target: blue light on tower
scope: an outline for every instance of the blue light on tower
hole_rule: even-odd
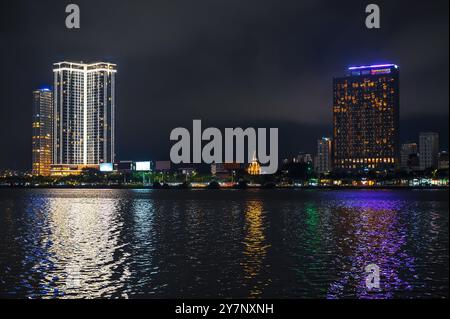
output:
[[[376,64],[378,65],[362,66],[356,66],[350,67],[347,69],[352,70],[368,69],[371,68],[382,68],[393,67],[397,69],[399,68],[398,65],[394,64]]]

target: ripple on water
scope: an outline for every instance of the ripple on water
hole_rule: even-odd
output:
[[[264,190],[232,191],[68,190],[2,190],[0,194],[0,296],[41,298],[158,297],[244,297],[351,298],[415,298],[448,297],[448,192],[406,191],[330,191]],[[372,262],[380,267],[381,290],[369,293],[365,286],[365,266]]]

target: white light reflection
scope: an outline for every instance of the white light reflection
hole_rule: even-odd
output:
[[[130,274],[125,261],[129,255],[122,249],[125,245],[120,242],[120,234],[124,225],[118,210],[118,200],[114,198],[98,198],[86,195],[83,190],[79,197],[49,198],[49,208],[48,217],[50,229],[49,240],[53,243],[49,248],[49,252],[57,268],[47,275],[47,279],[57,276],[58,280],[56,284],[60,297],[93,298],[111,296],[122,288]]]

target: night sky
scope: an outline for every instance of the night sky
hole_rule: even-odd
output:
[[[294,155],[300,151],[314,152],[317,138],[332,134],[332,78],[345,74],[347,66],[389,62],[399,64],[401,72],[401,141],[418,140],[419,131],[435,131],[441,133],[441,149],[448,149],[449,87],[449,0],[409,1],[330,1],[233,0],[87,1],[25,1],[1,1],[0,8],[0,53],[2,70],[0,76],[0,169],[31,169],[31,117],[33,89],[53,82],[52,63],[64,60],[92,62],[101,60],[118,64],[117,84],[116,145],[118,159],[143,159],[162,160],[169,159],[169,132],[177,126],[192,127],[192,119],[201,119],[204,126],[229,127],[278,127],[280,132],[280,156]],[[381,30],[365,29],[365,6],[373,2],[381,6]],[[81,11],[81,30],[65,29],[65,6],[70,3],[79,4]]]

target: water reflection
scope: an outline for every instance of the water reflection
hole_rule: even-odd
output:
[[[126,292],[126,296],[141,295],[143,290],[150,290],[154,288],[152,282],[154,276],[159,271],[159,267],[153,262],[156,248],[156,237],[154,224],[155,222],[155,208],[152,201],[138,198],[130,202],[126,201],[122,203],[121,212],[128,210],[132,210],[132,220],[131,229],[125,232],[131,234],[130,243],[129,247],[132,252],[132,258],[128,261],[133,280],[124,280],[127,287]],[[140,190],[136,193],[145,193],[145,191]]]
[[[329,286],[328,298],[339,298],[354,294],[357,298],[392,298],[394,294],[400,294],[412,289],[406,278],[413,278],[415,270],[414,261],[403,248],[406,243],[407,233],[405,226],[399,218],[401,204],[397,202],[372,200],[361,198],[361,200],[341,203],[336,209],[340,217],[338,227],[341,246],[342,253],[335,257],[333,263],[339,267],[339,278]],[[369,290],[366,286],[366,280],[365,267],[370,264],[375,264],[380,267],[380,289]]]
[[[329,249],[334,245],[336,245],[337,239],[333,238],[331,230],[334,223],[332,216],[332,211],[328,205],[320,205],[315,201],[308,201],[304,202],[297,202],[286,204],[282,212],[283,222],[283,251],[286,255],[282,262],[289,271],[285,271],[283,275],[281,284],[285,295],[316,296],[322,296],[326,295],[326,286],[330,279],[330,273],[335,271],[334,268],[330,268],[330,257],[335,253]]]
[[[265,227],[263,218],[263,207],[261,202],[257,201],[249,201],[247,205],[245,213],[246,225],[246,234],[244,240],[244,258],[241,264],[244,272],[245,284],[249,286],[249,297],[256,297],[260,296],[268,282],[260,277],[259,276],[264,266],[264,260],[270,245],[266,243],[265,233],[264,235]]]
[[[166,298],[242,298],[407,298],[448,297],[448,255],[448,192],[348,191],[319,191],[261,190],[235,191],[69,190],[0,190],[0,297],[63,298],[129,297]],[[376,263],[381,268],[381,290],[369,293],[365,286],[365,265]]]
[[[123,224],[117,210],[117,203],[116,199],[73,198],[69,201],[65,198],[48,198],[44,201],[39,198],[32,198],[29,207],[29,217],[35,221],[40,220],[40,225],[30,221],[27,236],[32,242],[34,249],[25,249],[25,259],[35,264],[30,268],[31,273],[24,277],[22,283],[25,287],[34,288],[39,287],[37,294],[43,296],[90,298],[106,296],[111,296],[120,291],[130,274],[125,263],[128,253],[123,249],[127,244],[118,242]],[[31,289],[30,296],[34,297],[35,289]]]

